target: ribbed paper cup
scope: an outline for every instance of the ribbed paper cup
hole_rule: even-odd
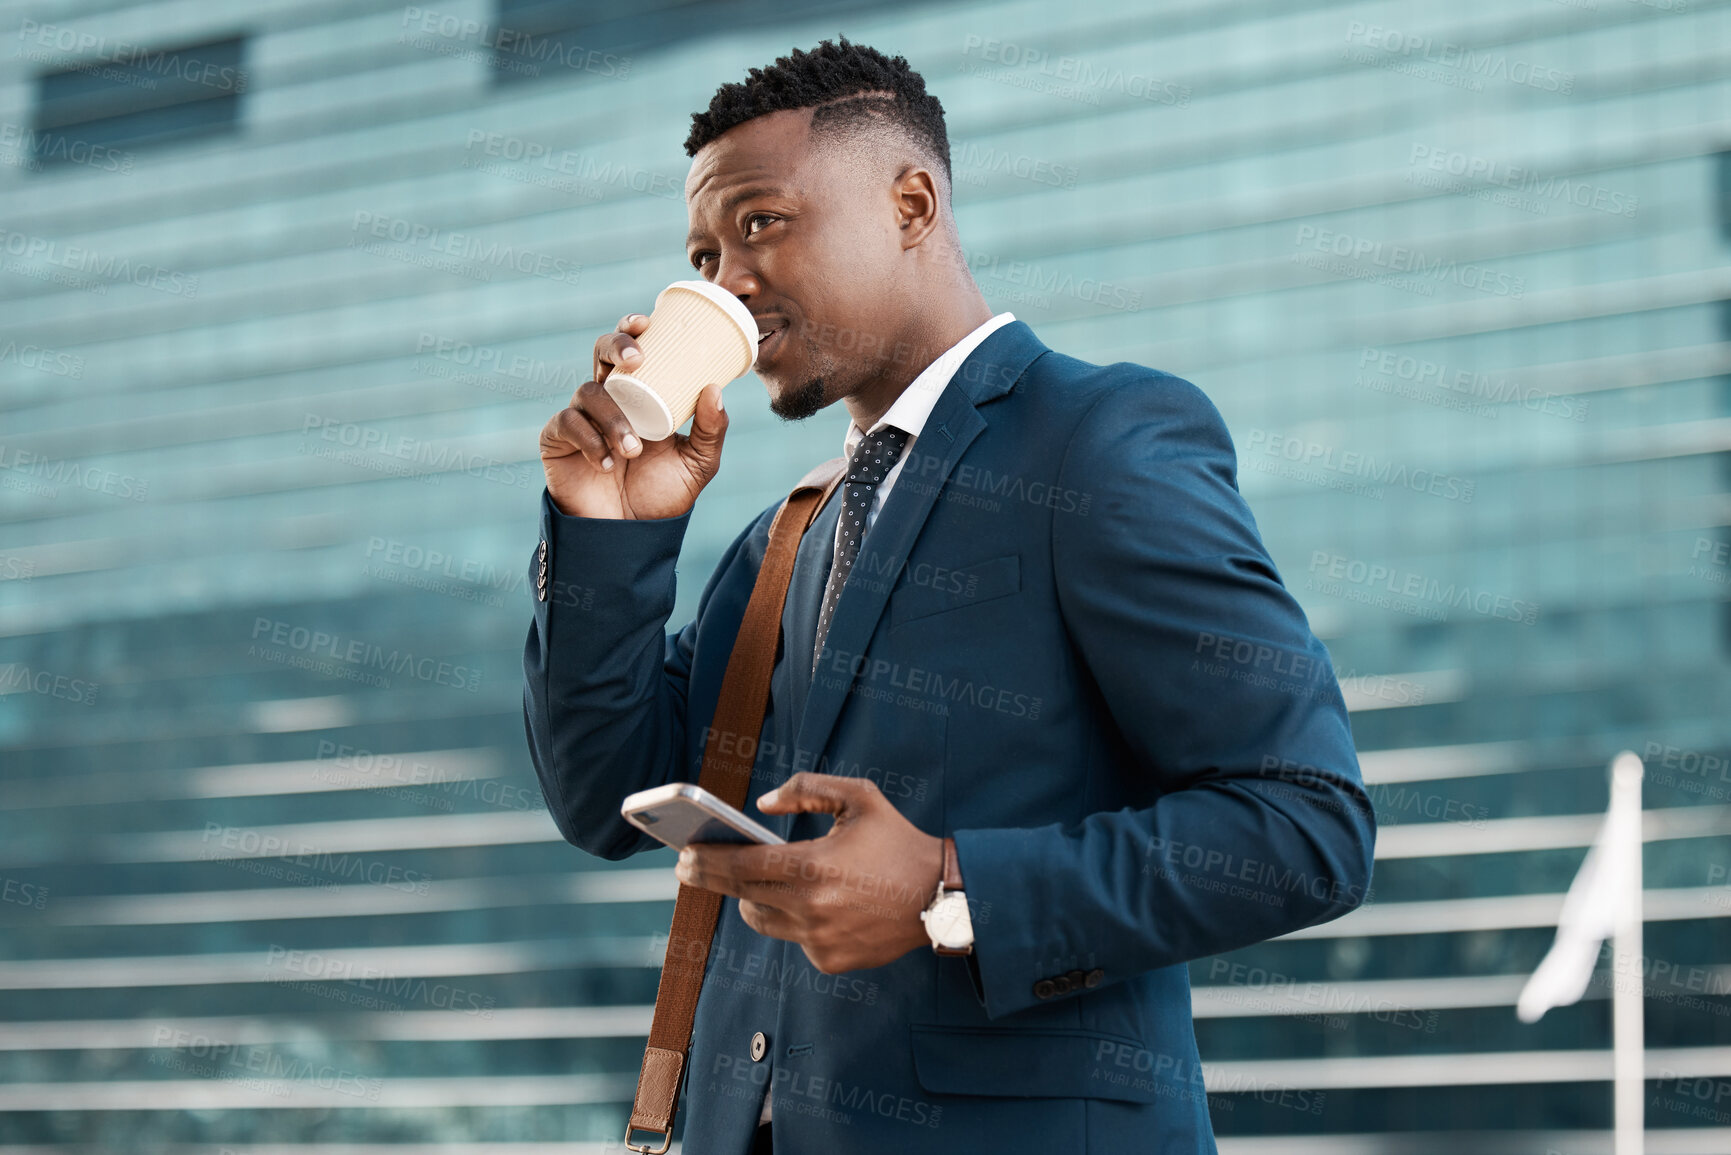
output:
[[[702,387],[715,381],[725,385],[747,373],[755,362],[758,333],[756,323],[746,306],[733,294],[705,280],[673,282],[658,295],[646,330],[636,339],[643,356],[638,368],[630,374],[614,368],[603,384],[641,439],[657,442],[669,436],[693,414]]]

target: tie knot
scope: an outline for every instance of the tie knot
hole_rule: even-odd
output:
[[[898,458],[909,437],[908,432],[892,426],[886,426],[876,432],[866,435],[856,446],[850,457],[847,477],[847,481],[874,486],[881,483]]]

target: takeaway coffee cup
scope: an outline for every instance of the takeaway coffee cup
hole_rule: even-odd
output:
[[[756,322],[744,304],[733,294],[705,280],[674,281],[658,295],[647,328],[636,340],[643,356],[637,368],[629,373],[615,367],[602,384],[640,437],[649,442],[667,438],[694,413],[702,387],[714,381],[726,385],[749,371],[756,358],[758,332]]]

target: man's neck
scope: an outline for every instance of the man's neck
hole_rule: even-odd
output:
[[[942,354],[996,314],[977,293],[973,302],[941,318],[925,317],[888,348],[894,352],[912,350],[906,357],[892,355],[885,358],[883,372],[844,400],[853,423],[863,431],[869,430],[888,410],[913,381]]]

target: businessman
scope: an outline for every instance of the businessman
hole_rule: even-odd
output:
[[[682,1114],[687,1155],[1209,1152],[1215,1150],[1192,1025],[1186,963],[1340,916],[1365,899],[1375,836],[1342,698],[1327,655],[1277,573],[1236,485],[1234,450],[1219,412],[1192,383],[1130,362],[1100,365],[1050,349],[1011,313],[992,314],[971,276],[954,221],[944,109],[908,63],[843,39],[791,54],[719,89],[687,138],[688,259],[695,274],[737,295],[759,322],[758,374],[773,412],[789,420],[845,407],[847,473],[800,542],[761,734],[719,736],[755,756],[746,810],[792,844],[697,847],[680,855],[680,880],[725,895],[697,1009]],[[627,793],[698,776],[721,682],[779,500],[745,523],[704,585],[694,620],[668,635],[676,561],[696,497],[718,471],[728,422],[717,385],[703,392],[689,434],[642,444],[599,384],[614,366],[633,367],[645,318],[633,314],[596,342],[594,375],[540,435],[547,485],[531,577],[536,599],[525,655],[527,735],[545,796],[562,834],[587,853],[616,860],[659,845],[619,817]]]

